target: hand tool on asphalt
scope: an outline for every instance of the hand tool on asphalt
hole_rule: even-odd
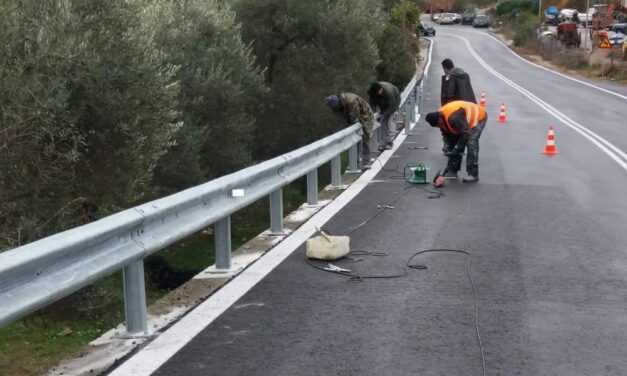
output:
[[[446,177],[447,171],[446,167],[445,169],[437,170],[432,181],[433,186],[437,188],[443,187],[445,184],[446,180],[454,180],[458,178],[454,177]]]
[[[439,188],[444,186],[446,180],[442,171],[441,170],[437,170],[433,179],[432,183],[434,187]]]
[[[330,263],[328,263],[326,267],[323,267],[323,269],[331,272],[344,273],[351,273],[351,270],[349,269],[342,268]]]

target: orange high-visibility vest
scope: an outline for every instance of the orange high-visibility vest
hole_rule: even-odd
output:
[[[456,129],[449,124],[449,117],[461,108],[465,111],[467,123],[470,129],[476,127],[479,122],[486,119],[486,112],[484,108],[472,102],[460,101],[453,101],[441,107],[440,111],[443,116],[446,130],[452,134],[457,135],[458,133]]]

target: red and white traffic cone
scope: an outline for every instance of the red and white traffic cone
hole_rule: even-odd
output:
[[[498,121],[499,123],[503,123],[507,122],[506,108],[504,104],[503,103],[500,107],[500,112],[498,117]]]
[[[548,131],[546,143],[543,154],[551,156],[558,154],[558,151],[555,142],[555,133],[552,126],[550,126]]]
[[[486,93],[484,92],[481,93],[480,103],[479,103],[481,107],[486,107],[487,102],[486,99]]]

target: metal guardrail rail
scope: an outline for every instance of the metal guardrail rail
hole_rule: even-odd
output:
[[[331,186],[341,187],[341,154],[348,150],[349,154],[348,172],[360,172],[358,165],[358,145],[361,140],[358,123],[330,136],[286,154],[175,194],[118,213],[89,224],[68,230],[0,254],[0,326],[6,325],[28,314],[46,306],[114,272],[123,270],[126,328],[129,335],[147,334],[147,321],[143,258],[213,224],[214,228],[216,269],[227,271],[231,268],[231,215],[261,198],[269,195],[270,201],[271,233],[283,233],[283,209],[282,188],[302,176],[307,176],[307,202],[311,205],[318,204],[318,168],[331,160]],[[422,79],[416,75],[403,91],[401,110],[406,126],[416,121],[416,108],[420,106],[422,95]]]

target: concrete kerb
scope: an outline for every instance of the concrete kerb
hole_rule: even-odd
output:
[[[103,374],[116,365],[140,349],[223,286],[271,249],[342,193],[341,189],[329,186],[319,193],[320,203],[315,206],[304,204],[284,218],[286,234],[281,236],[271,235],[268,229],[232,252],[232,267],[228,273],[217,273],[214,265],[207,268],[182,285],[157,301],[148,308],[148,327],[151,335],[142,337],[130,338],[123,337],[125,330],[123,322],[89,344],[76,358],[64,361],[49,371],[47,376],[82,376]],[[361,174],[346,173],[341,177],[346,187],[353,183]]]

